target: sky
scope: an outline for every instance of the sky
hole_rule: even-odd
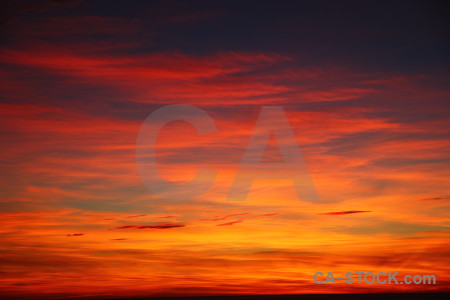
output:
[[[449,33],[448,8],[434,1],[103,1],[2,1],[0,32],[0,118],[1,122],[0,223],[0,293],[8,297],[41,299],[191,295],[356,293],[450,291],[450,176]],[[160,108],[176,104],[190,105],[205,111],[216,126],[216,131],[201,136],[192,124],[181,120],[170,122],[158,131],[155,150],[158,169],[163,179],[178,185],[190,183],[200,166],[212,168],[217,174],[209,189],[195,197],[168,192],[157,193],[159,185],[148,188],[138,172],[137,137],[145,119]],[[300,170],[310,177],[319,200],[302,200],[284,168],[270,167],[285,160],[279,146],[287,141],[270,130],[278,127],[280,120],[258,123],[263,107],[282,107],[294,137],[287,142],[299,147],[303,160]],[[437,285],[315,284],[312,277],[316,272],[340,274],[357,271],[437,275]],[[245,201],[233,201],[227,198],[245,154],[258,152],[250,142],[258,128],[269,133],[261,164],[253,162],[248,174],[254,179]]]

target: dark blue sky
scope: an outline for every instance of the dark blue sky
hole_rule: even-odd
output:
[[[449,38],[448,9],[443,2],[433,1],[10,1],[6,1],[3,17],[8,22],[2,26],[3,35],[16,37],[15,27],[34,19],[48,16],[71,17],[81,15],[126,18],[132,20],[141,27],[142,31],[132,35],[120,37],[122,42],[126,40],[141,42],[140,48],[133,51],[154,51],[179,50],[185,53],[205,54],[228,50],[261,51],[275,51],[299,57],[304,65],[346,64],[358,68],[388,71],[402,70],[416,73],[443,70],[448,66]],[[90,36],[93,39],[103,39],[102,34]],[[59,39],[80,37],[60,36],[54,38]]]

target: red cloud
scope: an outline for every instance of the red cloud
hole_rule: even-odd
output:
[[[242,213],[238,214],[234,214],[228,215],[222,217],[218,217],[211,219],[201,219],[198,221],[215,221],[224,220],[231,217],[247,215],[252,214],[250,213]]]
[[[361,211],[355,210],[352,210],[348,211],[332,212],[323,213],[317,214],[320,215],[341,215],[352,214],[359,213],[372,212],[370,211]]]
[[[142,214],[140,215],[135,215],[129,216],[126,218],[133,218],[146,216],[148,215]]]
[[[181,224],[161,224],[159,225],[140,225],[142,226],[134,225],[129,225],[121,226],[113,229],[165,229],[181,227],[185,227],[187,225]]]
[[[280,214],[278,213],[268,213],[270,214],[266,214],[258,215],[263,217],[266,216],[275,216]]]
[[[218,224],[215,226],[226,226],[233,225],[237,223],[241,223],[243,220],[238,220],[230,222],[226,223]]]
[[[269,214],[264,214],[246,217],[242,218],[238,220],[226,223],[218,224],[215,226],[225,226],[232,225],[234,224],[243,222],[245,220],[261,217],[272,216],[279,215],[279,213],[267,213]],[[198,221],[215,221],[224,220],[231,217],[238,216],[251,215],[251,213],[241,213],[239,214],[233,214],[218,218],[210,219],[202,219]]]
[[[65,236],[69,237],[78,236],[82,236],[85,234],[81,233],[77,233],[73,234],[68,234]]]
[[[435,197],[437,198],[432,198],[420,199],[423,201],[432,201],[443,200],[450,199],[450,197]]]

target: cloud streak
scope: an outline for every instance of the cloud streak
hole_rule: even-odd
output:
[[[437,197],[433,198],[429,198],[421,199],[421,201],[433,201],[446,200],[450,199],[450,197]]]
[[[355,210],[351,210],[349,211],[344,211],[332,212],[320,213],[317,215],[344,215],[360,213],[367,213],[372,211],[365,211]]]
[[[144,214],[139,214],[141,215],[134,215],[128,216],[125,218],[134,218],[148,216]]]
[[[252,213],[240,213],[238,214],[232,214],[220,217],[217,217],[209,219],[201,219],[198,221],[215,221],[226,220],[226,219],[238,216],[250,215]]]
[[[112,228],[116,230],[125,229],[164,229],[177,228],[184,227],[187,225],[181,224],[159,224],[157,225],[126,225],[114,228]]]
[[[215,226],[229,226],[239,223],[243,222],[243,220],[238,220],[234,221],[225,223],[218,224]]]

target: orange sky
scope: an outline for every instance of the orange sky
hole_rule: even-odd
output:
[[[449,291],[450,197],[448,106],[443,105],[450,94],[448,88],[433,84],[442,80],[440,72],[420,73],[361,69],[337,62],[325,65],[303,64],[302,58],[287,51],[221,50],[200,54],[177,48],[134,53],[132,41],[117,42],[111,36],[140,31],[140,23],[126,18],[100,17],[67,17],[59,29],[49,30],[56,18],[46,16],[47,24],[35,16],[30,20],[7,24],[10,40],[1,51],[1,92],[0,115],[2,127],[1,182],[1,293],[8,296],[77,297],[132,295],[196,295],[377,292],[396,291]],[[227,201],[227,196],[261,108],[264,104],[284,107],[320,198],[318,202],[300,201],[290,180],[255,179],[246,202]],[[218,132],[198,137],[193,127],[182,122],[173,122],[164,127],[157,140],[158,161],[163,178],[186,183],[193,177],[198,166],[208,166],[218,171],[217,179],[208,191],[196,199],[174,200],[159,197],[148,191],[138,175],[135,155],[137,134],[144,119],[154,110],[169,104],[189,104],[202,108],[215,120]],[[318,285],[313,282],[314,272],[341,274],[358,271],[436,274],[438,285]],[[111,39],[100,43],[68,39],[53,41],[63,33],[84,34],[93,28],[90,24],[98,24],[95,30]],[[271,139],[264,159],[270,162],[280,159],[276,139]]]

